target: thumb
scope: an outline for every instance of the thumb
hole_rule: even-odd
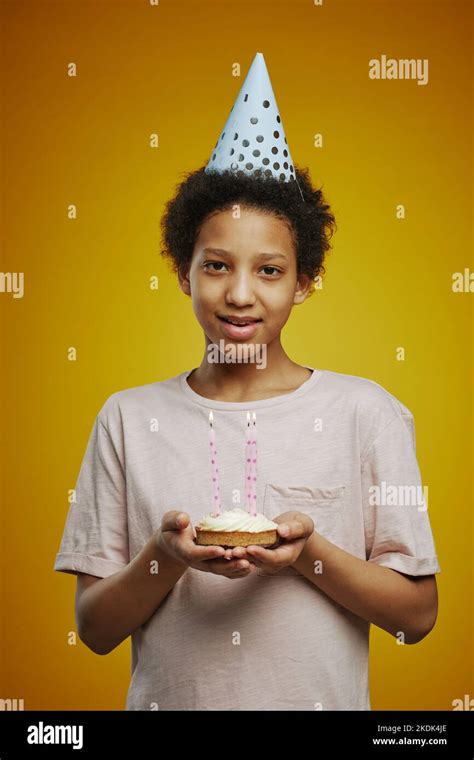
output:
[[[162,530],[181,530],[185,529],[188,525],[190,521],[190,517],[187,513],[176,510],[172,510],[165,513],[162,519]]]
[[[187,527],[190,521],[190,517],[187,513],[181,512],[180,511],[177,515],[176,520],[176,527],[180,530],[181,530]]]
[[[314,524],[311,518],[306,515],[300,515],[302,516],[294,519],[287,520],[284,522],[278,524],[277,531],[280,536],[287,540],[309,537],[314,530]]]

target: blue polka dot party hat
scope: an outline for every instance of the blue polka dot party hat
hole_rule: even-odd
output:
[[[255,176],[272,175],[282,181],[288,182],[295,181],[295,170],[283,127],[282,121],[264,58],[263,53],[257,53],[254,59],[210,157],[205,172],[230,170]]]

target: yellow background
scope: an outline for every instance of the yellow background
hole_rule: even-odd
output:
[[[93,654],[81,643],[68,645],[68,633],[74,630],[75,577],[52,571],[68,508],[67,491],[74,487],[93,420],[108,396],[118,390],[168,378],[200,364],[205,342],[190,305],[160,254],[159,223],[164,204],[184,174],[206,163],[256,52],[264,53],[292,154],[297,165],[310,167],[313,181],[324,190],[338,221],[323,288],[293,313],[282,337],[286,351],[298,363],[373,379],[399,398],[415,415],[419,466],[429,491],[429,512],[442,572],[437,577],[441,603],[437,625],[427,638],[415,646],[399,646],[392,636],[372,626],[370,670],[372,709],[452,709],[452,700],[474,694],[472,675],[472,583],[471,294],[451,291],[452,272],[472,268],[472,97],[469,47],[473,4],[456,1],[379,0],[272,2],[192,2],[133,0],[59,2],[4,0],[3,100],[2,271],[25,272],[24,299],[1,293],[3,398],[2,612],[1,698],[23,698],[25,709],[124,709],[130,673],[130,639],[105,658]],[[369,80],[368,61],[383,54],[396,58],[429,58],[429,83]],[[67,220],[67,205],[77,203],[78,219]],[[77,78],[66,76],[69,62],[78,64]],[[159,134],[159,149],[149,148],[149,135]],[[148,288],[151,275],[159,275],[159,291]],[[324,148],[313,147],[315,133],[323,133]],[[406,219],[396,219],[396,205],[405,204]],[[77,362],[68,361],[68,347],[77,347]],[[406,348],[405,362],[395,360],[398,346]],[[232,77],[232,63],[241,64],[241,78]]]

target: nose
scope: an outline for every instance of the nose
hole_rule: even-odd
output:
[[[236,272],[229,278],[227,280],[226,303],[235,305],[239,307],[244,307],[253,305],[255,302],[255,297],[251,275],[241,271],[240,273]]]

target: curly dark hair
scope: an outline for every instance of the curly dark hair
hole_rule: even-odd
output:
[[[250,174],[228,170],[205,172],[205,167],[184,174],[185,178],[177,187],[175,195],[167,202],[161,222],[163,241],[162,256],[171,260],[173,272],[184,272],[191,263],[194,246],[201,227],[208,215],[219,210],[226,210],[237,204],[247,209],[264,211],[272,214],[288,223],[293,235],[297,257],[297,273],[309,276],[312,281],[308,293],[308,298],[315,290],[314,278],[325,273],[323,264],[326,253],[331,247],[330,240],[336,228],[335,219],[323,197],[322,190],[313,188],[308,169],[298,168],[295,164],[296,181],[282,182],[274,177],[255,172]]]

